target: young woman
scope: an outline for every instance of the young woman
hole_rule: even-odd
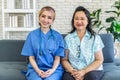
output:
[[[91,23],[90,14],[88,10],[81,6],[77,7],[73,15],[72,22],[72,28],[73,28],[70,34],[68,34],[65,38],[65,49],[66,57],[62,59],[62,62],[63,66],[66,70],[66,71],[63,76],[63,80],[101,80],[101,78],[103,74],[103,69],[102,64],[103,60],[102,49],[104,46],[101,39],[99,35],[96,35],[94,31],[93,31],[91,27]]]
[[[26,40],[21,54],[25,56],[29,56],[29,61],[27,75],[26,73],[27,80],[61,80],[63,72],[63,69],[60,63],[60,57],[64,57],[64,41],[61,35],[56,31],[52,29],[51,30],[51,25],[52,25],[55,19],[55,11],[52,7],[46,6],[41,9],[39,13],[39,22],[40,28],[37,29],[29,33],[29,34]]]

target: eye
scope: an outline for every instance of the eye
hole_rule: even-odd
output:
[[[47,16],[43,15],[40,17],[44,18]]]
[[[85,20],[85,18],[83,17],[76,17],[75,20]]]
[[[48,16],[48,19],[54,19],[50,16]]]
[[[81,20],[85,20],[86,19],[82,17]]]
[[[77,18],[76,16],[75,20],[79,20],[78,16]]]

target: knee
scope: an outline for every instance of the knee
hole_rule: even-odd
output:
[[[75,80],[71,74],[67,72],[66,71],[63,75],[62,80]]]
[[[88,72],[85,76],[85,79],[83,80],[100,80],[102,76],[103,73],[101,73],[98,71],[90,71],[92,72]]]
[[[94,73],[90,72],[85,75],[85,80],[97,80],[97,75],[94,75]]]

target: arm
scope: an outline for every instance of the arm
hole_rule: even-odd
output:
[[[95,70],[103,63],[103,57],[102,50],[98,51],[95,53],[95,59],[93,63],[88,66],[89,67],[84,68],[85,72],[86,73],[90,71]]]
[[[44,77],[44,71],[40,70],[36,63],[34,56],[29,56],[29,60],[31,64],[34,69],[38,74],[39,75],[42,77]]]
[[[79,79],[83,80],[81,79],[83,79],[85,74],[93,70],[95,70],[103,63],[103,59],[102,50],[98,51],[95,53],[95,58],[94,62],[89,65],[85,68],[81,70],[76,71],[78,70],[74,70],[73,74],[72,74],[76,80]]]
[[[60,56],[55,56],[55,60],[52,68],[54,70],[56,70],[60,62]]]
[[[54,74],[54,72],[57,68],[60,62],[60,56],[55,56],[55,58],[52,69],[48,69],[45,73],[45,77],[47,77],[51,75],[53,72]]]
[[[94,63],[92,63],[85,68],[84,69],[86,73],[90,71],[95,70],[103,63],[103,56],[102,49],[104,46],[104,45],[100,37],[101,36],[96,36],[94,43],[94,46],[93,46],[95,50],[94,57],[95,55],[95,60],[92,62]]]
[[[66,54],[65,58],[62,59],[62,64],[65,69],[69,72],[72,73],[73,72],[73,68],[70,64],[68,60],[68,58],[69,50],[65,50],[65,54]]]

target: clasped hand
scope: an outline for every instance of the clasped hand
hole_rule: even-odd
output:
[[[49,76],[53,73],[54,73],[55,70],[54,69],[50,69],[46,71],[40,70],[39,69],[38,74],[41,78],[45,78]]]
[[[74,80],[83,80],[84,78],[85,73],[84,70],[75,70],[75,68],[72,72],[72,76],[76,79]]]

